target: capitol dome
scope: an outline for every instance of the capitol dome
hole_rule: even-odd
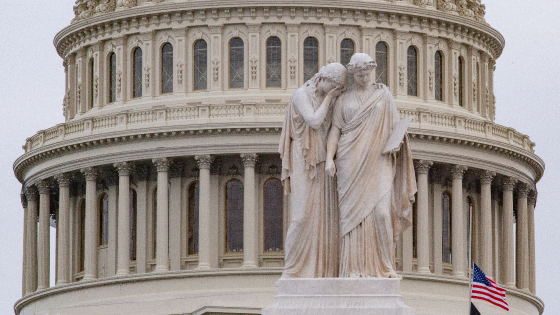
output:
[[[544,173],[544,163],[533,151],[535,145],[528,136],[495,123],[494,70],[506,42],[500,33],[484,21],[485,7],[479,0],[290,0],[278,1],[254,0],[76,0],[72,23],[57,34],[53,42],[64,63],[66,83],[63,99],[64,122],[29,137],[23,147],[25,153],[14,162],[14,173],[22,184],[22,204],[25,211],[23,297],[15,303],[15,314],[261,314],[261,309],[272,304],[284,263],[284,241],[290,221],[289,195],[283,195],[278,147],[285,110],[292,93],[329,62],[347,64],[354,53],[365,52],[376,60],[375,81],[389,86],[402,118],[413,117],[409,131],[418,187],[412,226],[398,240],[396,266],[401,276],[404,301],[419,314],[464,314],[469,304],[468,267],[471,260],[508,291],[507,300],[513,314],[542,314],[545,305],[535,294],[535,244],[534,213],[537,196],[536,185]],[[50,283],[50,238],[56,238],[56,282]],[[479,305],[480,313],[507,314],[488,303]],[[56,225],[56,235],[50,234],[49,225]]]

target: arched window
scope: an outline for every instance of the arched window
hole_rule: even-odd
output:
[[[157,186],[153,191],[152,198],[153,202],[152,203],[152,256],[155,260],[156,256],[156,250],[157,222]]]
[[[230,40],[229,45],[229,88],[244,88],[244,44],[242,38],[237,37]]]
[[[99,246],[103,246],[108,244],[108,230],[109,226],[108,221],[109,212],[108,205],[108,195],[104,192],[99,198],[98,206],[99,220]]]
[[[89,83],[88,81],[89,87],[89,96],[88,109],[89,109],[93,108],[94,104],[94,60],[92,57],[89,62],[89,66],[88,70],[89,74]]]
[[[263,211],[264,221],[264,252],[283,252],[283,187],[281,181],[275,178],[273,178],[266,181],[264,185],[264,207]]]
[[[130,216],[129,226],[130,232],[130,260],[136,260],[137,238],[136,234],[137,228],[137,195],[135,190],[131,189],[130,190],[129,198],[130,202],[129,214]]]
[[[458,102],[460,106],[464,106],[464,98],[463,94],[464,84],[464,65],[463,58],[459,56],[458,61]]]
[[[442,193],[442,261],[445,263],[452,263],[452,237],[451,230],[452,232],[451,199],[451,195],[447,192]]]
[[[381,83],[388,86],[388,49],[386,44],[382,42],[378,42],[376,45],[376,60],[377,66],[375,70],[376,76],[375,83]]]
[[[198,255],[198,247],[199,225],[199,182],[197,181],[192,183],[191,183],[188,189],[188,242],[187,255]]]
[[[345,66],[349,63],[351,58],[355,52],[355,46],[354,42],[350,39],[346,38],[341,41],[340,48],[341,64]]]
[[[85,223],[86,223],[85,219],[86,215],[85,208],[85,199],[80,202],[78,217],[79,218],[78,223],[78,256],[79,254],[78,261],[78,271],[80,272],[84,271],[85,257]]]
[[[303,53],[304,65],[304,81],[311,79],[319,70],[319,55],[318,40],[313,37],[309,37],[304,40],[304,49]]]
[[[472,197],[468,195],[467,200],[467,219],[466,223],[467,231],[467,240],[466,238],[467,245],[467,249],[470,241],[471,246],[470,250],[471,251],[467,251],[467,261],[469,262],[469,266],[471,266],[472,258],[474,252],[475,246],[475,241],[476,235],[474,232],[474,221],[471,220],[474,218],[474,202]],[[469,258],[469,252],[472,254]]]
[[[198,40],[194,45],[194,63],[193,67],[194,75],[193,74],[194,82],[194,90],[207,90],[207,44],[205,40]]]
[[[281,87],[281,51],[282,51],[280,38],[276,37],[268,37],[266,44],[266,87],[272,87],[277,88]]]
[[[117,101],[116,100],[117,89],[116,85],[117,81],[116,74],[117,71],[116,66],[116,54],[112,52],[109,56],[109,103]]]
[[[166,43],[162,48],[161,78],[161,94],[169,93],[173,93],[173,47],[170,43]]]
[[[418,96],[418,61],[417,50],[413,46],[409,46],[407,53],[407,72],[408,76],[407,85],[407,95],[412,96]]]
[[[244,198],[243,185],[240,180],[232,179],[226,185],[226,200],[225,215],[226,225],[225,229],[226,233],[226,252],[228,253],[243,252],[243,209],[244,205],[243,198]]]
[[[142,70],[143,72],[142,66],[143,62],[142,60],[143,56],[142,49],[138,47],[134,50],[133,57],[133,98],[142,97]]]
[[[435,52],[435,60],[434,58],[435,66],[434,76],[435,75],[434,81],[435,99],[438,101],[443,101],[443,57],[440,51]]]

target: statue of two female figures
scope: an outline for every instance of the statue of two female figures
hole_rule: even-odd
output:
[[[390,92],[384,84],[371,84],[371,73],[376,64],[368,54],[358,53],[351,58],[347,71],[354,76],[354,84],[340,95],[340,87],[333,89],[335,85],[341,85],[345,74],[340,64],[331,64],[322,68],[319,74],[294,93],[287,112],[279,150],[283,161],[283,180],[291,179],[291,183],[285,182],[285,187],[292,190],[292,220],[286,241],[286,252],[284,278],[351,277],[370,277],[391,278],[398,277],[394,267],[396,237],[412,224],[412,202],[417,189],[408,139],[405,134],[401,145],[386,153],[384,149],[399,115]],[[334,101],[334,109],[329,107]]]

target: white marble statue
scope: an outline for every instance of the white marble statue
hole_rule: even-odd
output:
[[[342,64],[332,63],[320,69],[315,76],[294,92],[288,105],[282,132],[279,150],[282,160],[282,179],[286,192],[291,192],[292,219],[285,242],[286,250],[283,278],[315,278],[338,277],[339,240],[338,213],[335,180],[325,174],[325,165],[328,133],[331,125],[332,108],[336,99],[341,93],[346,82],[347,70]]]
[[[383,153],[387,141],[395,125],[400,119],[391,92],[384,84],[371,84],[371,73],[376,64],[368,54],[358,53],[353,56],[347,67],[354,79],[354,84],[337,99],[334,109],[331,128],[329,134],[326,161],[326,172],[333,177],[336,172],[339,210],[340,214],[340,277],[365,277],[394,278],[398,277],[394,267],[396,237],[412,223],[412,203],[416,189],[415,175],[407,135],[403,137],[403,142],[388,153]]]

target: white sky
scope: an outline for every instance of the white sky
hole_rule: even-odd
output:
[[[506,37],[506,47],[502,56],[498,59],[495,80],[495,91],[497,99],[497,123],[510,127],[530,136],[537,143],[536,152],[546,163],[545,175],[537,185],[539,192],[536,214],[537,294],[545,303],[545,315],[560,314],[560,251],[557,244],[560,240],[560,211],[556,211],[559,189],[560,162],[557,156],[560,152],[559,136],[560,100],[560,1],[542,0],[483,0],[487,7],[487,21]],[[14,177],[12,167],[14,160],[23,153],[21,147],[27,138],[39,131],[63,122],[62,103],[64,92],[64,71],[61,58],[57,54],[52,43],[55,34],[68,24],[73,16],[72,6],[75,0],[1,0],[0,5],[0,134],[3,142],[0,146],[0,183],[0,290],[0,314],[13,314],[13,303],[21,297],[22,234],[23,214],[19,196],[21,185]]]

